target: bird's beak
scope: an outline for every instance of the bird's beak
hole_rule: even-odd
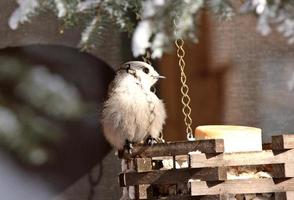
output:
[[[159,76],[155,76],[155,78],[160,79],[160,78],[165,79],[167,77],[163,76],[157,75]]]

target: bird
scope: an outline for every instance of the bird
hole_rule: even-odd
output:
[[[106,139],[110,144],[119,150],[122,150],[126,148],[129,150],[133,148],[133,144],[140,143],[148,141],[149,145],[155,143],[161,136],[163,125],[165,124],[166,112],[163,101],[157,97],[155,93],[150,90],[160,78],[166,78],[160,75],[156,71],[150,64],[140,61],[130,61],[123,64],[117,71],[114,79],[110,85],[108,93],[108,98],[104,103],[102,113],[102,121],[103,132]]]

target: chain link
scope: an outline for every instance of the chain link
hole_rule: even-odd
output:
[[[178,64],[180,68],[180,71],[181,89],[182,96],[181,101],[183,106],[182,108],[182,112],[184,116],[184,122],[186,126],[187,139],[190,141],[195,140],[191,126],[192,124],[191,111],[190,102],[191,100],[188,93],[189,93],[189,88],[186,82],[187,82],[187,78],[185,72],[185,67],[186,65],[184,60],[185,52],[184,47],[183,49],[184,44],[184,40],[180,38],[178,38],[175,40],[175,44],[177,48],[177,50]]]

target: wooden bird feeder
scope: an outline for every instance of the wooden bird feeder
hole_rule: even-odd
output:
[[[264,146],[261,151],[253,151],[228,153],[224,152],[224,143],[223,139],[214,139],[158,144],[151,146],[141,144],[135,145],[132,152],[123,151],[119,153],[120,158],[125,160],[128,166],[134,166],[119,176],[119,180],[120,186],[134,189],[134,195],[133,199],[172,199],[176,200],[197,199],[228,199],[229,194],[271,193],[274,200],[294,200],[294,135],[279,135],[272,137],[272,143]],[[266,167],[271,174],[271,178],[245,179],[241,179],[229,180],[227,174],[229,168],[243,166]],[[171,169],[158,169],[161,162],[171,158],[173,165]],[[182,168],[176,165],[180,161],[188,162],[186,166]]]

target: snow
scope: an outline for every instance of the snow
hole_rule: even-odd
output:
[[[151,43],[150,44],[149,40],[152,34],[152,26],[150,21],[144,20],[140,22],[134,32],[132,40],[132,51],[134,56],[137,57],[137,56],[145,54],[145,50],[150,47]]]
[[[14,30],[15,30],[18,28],[19,24],[29,21],[29,17],[34,14],[36,9],[39,5],[38,1],[36,0],[18,0],[19,7],[14,11],[9,19],[9,21],[8,23],[10,28]]]
[[[77,7],[77,11],[82,12],[86,10],[92,9],[93,8],[98,7],[98,4],[100,4],[101,0],[87,0],[85,1],[79,2],[78,6]]]
[[[65,16],[67,12],[66,10],[66,6],[62,0],[54,0],[56,5],[57,11],[58,9],[58,15],[56,15],[60,18],[64,17]]]

